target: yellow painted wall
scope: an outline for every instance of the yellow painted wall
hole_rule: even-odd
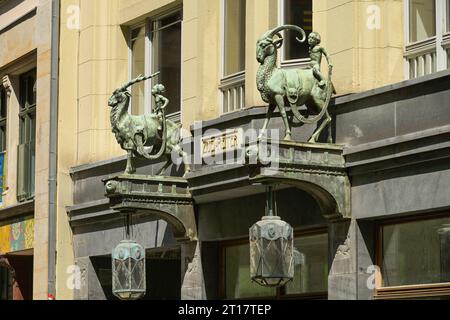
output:
[[[339,95],[363,91],[404,80],[403,73],[403,48],[404,44],[403,15],[403,0],[389,0],[367,1],[355,0],[351,1],[345,0],[325,0],[313,2],[313,29],[321,33],[323,44],[331,55],[334,66],[334,83]],[[379,7],[380,19],[379,26],[374,25],[373,16]]]

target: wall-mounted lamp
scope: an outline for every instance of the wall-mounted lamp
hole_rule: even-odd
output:
[[[292,280],[294,276],[293,245],[294,245],[293,228],[286,222],[282,220],[277,214],[276,199],[275,201],[273,186],[268,186],[266,190],[266,211],[264,217],[250,228],[249,236],[250,244],[250,272],[252,280],[263,286],[276,287],[282,286]]]

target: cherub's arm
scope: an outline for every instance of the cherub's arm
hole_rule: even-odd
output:
[[[332,67],[333,66],[331,62],[331,58],[330,57],[325,49],[326,48],[321,47],[321,51],[326,58],[328,65]]]
[[[162,101],[163,102],[160,108],[161,109],[165,109],[166,107],[169,103],[169,99],[161,95],[160,94],[160,98]]]

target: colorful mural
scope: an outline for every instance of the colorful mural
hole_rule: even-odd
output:
[[[25,250],[33,248],[34,240],[34,218],[23,218],[12,221],[10,224],[0,226],[0,251],[2,254]]]

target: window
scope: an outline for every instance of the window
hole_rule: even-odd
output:
[[[145,25],[132,30],[131,35],[131,78],[133,79],[141,75],[145,75],[146,72],[145,67]],[[145,82],[141,82],[136,84],[131,87],[131,92],[132,96],[131,98],[132,114],[137,115],[144,114],[145,112],[144,95],[145,97]]]
[[[136,115],[150,112],[151,92],[151,87],[158,83],[162,83],[166,89],[166,96],[170,102],[166,109],[167,116],[173,120],[180,121],[181,91],[181,39],[182,11],[177,11],[149,20],[143,24],[132,28],[130,39],[130,78],[134,78],[142,74],[148,75],[160,71],[160,75],[154,78],[150,81],[142,82],[132,87],[131,113]]]
[[[446,31],[449,32],[450,32],[450,0],[447,0],[446,7]]]
[[[281,0],[281,24],[290,24],[299,26],[304,29],[308,36],[312,31],[313,25],[312,0]],[[307,45],[301,44],[296,40],[297,34],[289,31],[284,34],[285,43],[284,44],[283,60],[309,59],[309,51]]]
[[[0,204],[4,203],[3,202],[3,196],[5,181],[4,177],[5,171],[4,173],[5,163],[5,157],[7,146],[7,105],[8,105],[6,89],[2,86],[0,86]]]
[[[161,75],[152,81],[153,84],[162,83],[166,88],[166,96],[171,102],[166,109],[166,114],[173,114],[180,111],[181,97],[181,24],[182,18],[181,11],[167,16],[153,22],[151,34],[152,50],[152,66],[151,73],[160,71]]]
[[[405,298],[433,296],[450,296],[450,217],[446,216],[417,220],[407,220],[388,223],[380,226],[379,255],[379,265],[381,265],[381,282],[377,292],[381,297],[400,297]]]
[[[293,281],[289,283],[284,287],[279,289],[263,287],[251,281],[250,276],[249,246],[248,241],[244,240],[239,242],[224,244],[222,252],[222,266],[223,270],[222,281],[222,296],[227,299],[270,298],[294,298],[298,297],[309,298],[327,298],[328,270],[328,234],[323,230],[309,234],[306,233],[295,237],[294,244],[296,250],[294,254],[295,273]]]
[[[410,33],[409,42],[411,43],[428,39],[432,37],[436,36],[436,10],[434,1],[426,0],[411,0],[410,3]]]
[[[224,77],[235,74],[244,70],[245,68],[245,30],[246,0],[225,0],[225,11],[224,50]]]
[[[0,265],[0,301],[11,300],[13,299],[13,292],[12,279],[11,274],[9,269],[5,267]]]
[[[450,42],[449,27],[450,19],[449,15],[450,5],[450,1],[434,0],[409,0],[405,2],[406,24],[406,41],[405,58],[407,63],[406,76],[410,78],[415,78],[436,72],[448,68]]]
[[[19,123],[19,135],[18,158],[18,200],[23,201],[28,200],[34,197],[35,171],[35,146],[36,124],[36,69],[20,76],[20,100]]]
[[[320,234],[312,235],[300,237],[296,237],[294,241],[294,246],[297,250],[294,257],[295,265],[295,276],[292,282],[288,283],[286,286],[286,294],[303,294],[327,292],[328,266],[328,236],[325,232]]]
[[[223,0],[223,65],[221,85],[220,86],[222,98],[222,113],[226,113],[238,110],[243,109],[245,104],[245,62],[246,14],[246,0]]]
[[[6,142],[7,142],[7,97],[6,89],[2,86],[0,86],[0,153],[4,153],[6,150],[7,146]]]

